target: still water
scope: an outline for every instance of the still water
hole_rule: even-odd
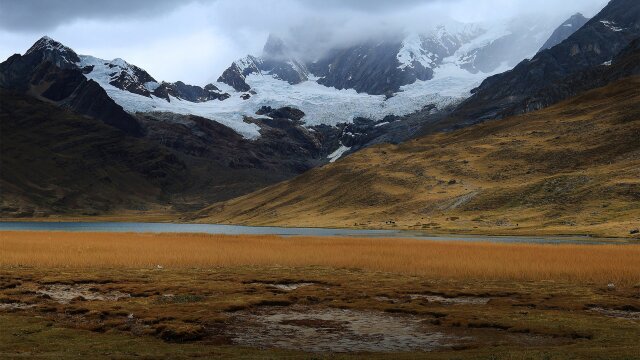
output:
[[[585,237],[542,236],[538,237],[510,236],[454,235],[433,235],[419,232],[395,230],[366,230],[319,228],[298,228],[260,227],[225,225],[162,223],[126,223],[102,222],[0,222],[0,231],[60,231],[83,232],[117,232],[156,233],[197,233],[235,235],[277,235],[281,236],[360,237],[395,238],[403,238],[438,241],[456,241],[479,242],[509,243],[564,244],[570,243],[593,244],[614,243],[612,244],[629,244],[634,240],[622,239],[604,239]]]

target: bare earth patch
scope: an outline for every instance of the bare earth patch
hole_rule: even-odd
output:
[[[270,286],[280,290],[287,291],[293,291],[303,287],[306,287],[316,285],[313,283],[291,283],[289,284],[278,284],[270,285]]]
[[[29,304],[19,303],[10,303],[6,304],[0,304],[0,310],[23,310],[32,308],[36,305]]]
[[[37,293],[48,296],[52,299],[62,304],[66,304],[75,299],[81,298],[88,301],[117,301],[124,298],[129,298],[131,295],[116,291],[100,292],[95,284],[70,285],[56,284],[52,285],[47,285],[39,289]]]
[[[640,311],[628,310],[607,309],[600,307],[594,307],[589,310],[612,318],[616,318],[634,320],[640,320]]]
[[[238,345],[251,347],[288,349],[319,353],[326,352],[383,352],[428,351],[453,345],[461,339],[436,331],[424,324],[422,320],[414,316],[395,315],[373,312],[336,309],[315,309],[304,307],[294,307],[287,309],[271,309],[241,314],[234,320],[235,327],[231,330],[233,342]]]

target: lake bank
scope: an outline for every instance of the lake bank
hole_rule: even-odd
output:
[[[154,233],[201,234],[240,235],[308,236],[313,237],[362,237],[412,239],[434,241],[447,241],[540,244],[631,244],[636,243],[633,239],[617,238],[597,238],[586,236],[514,236],[450,234],[434,234],[411,230],[377,230],[355,229],[313,228],[262,227],[227,225],[166,223],[142,222],[32,222],[28,221],[12,222],[0,221],[0,231],[57,231],[82,232]]]

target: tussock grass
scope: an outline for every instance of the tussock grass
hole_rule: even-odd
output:
[[[237,236],[194,234],[133,234],[111,233],[25,232],[0,232],[0,266],[24,266],[56,268],[142,268],[161,266],[169,268],[195,268],[249,266],[276,266],[297,267],[320,266],[334,268],[349,268],[447,279],[508,280],[529,281],[552,280],[636,285],[640,283],[640,246],[592,245],[539,245],[439,242],[399,239],[376,239],[251,236]]]

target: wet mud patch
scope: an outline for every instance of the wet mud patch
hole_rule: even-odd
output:
[[[320,285],[328,285],[323,283],[311,281],[256,281],[245,282],[245,284],[255,286],[265,286],[268,288],[287,292],[294,291],[301,288]]]
[[[42,287],[35,292],[41,295],[46,296],[59,303],[66,304],[76,299],[81,299],[87,301],[118,301],[118,300],[131,297],[130,295],[119,291],[102,291],[93,284],[70,285],[64,284],[50,284]]]
[[[332,352],[346,353],[351,352],[383,352],[428,351],[458,345],[463,338],[447,335],[424,323],[423,319],[414,316],[390,314],[375,312],[338,309],[315,309],[301,306],[284,309],[263,309],[255,312],[239,314],[233,320],[234,325],[229,331],[233,342],[241,346],[298,350],[315,353]]]
[[[378,296],[374,298],[378,301],[395,304],[417,300],[420,300],[425,302],[446,305],[487,305],[491,299],[490,297],[474,297],[470,296],[450,297],[446,297],[439,295],[411,294],[409,294],[402,298],[397,298],[386,296]]]
[[[445,297],[438,295],[432,295],[412,294],[408,296],[413,300],[425,300],[431,303],[436,303],[446,305],[487,305],[492,298],[486,297],[473,297],[469,296],[453,297]]]

